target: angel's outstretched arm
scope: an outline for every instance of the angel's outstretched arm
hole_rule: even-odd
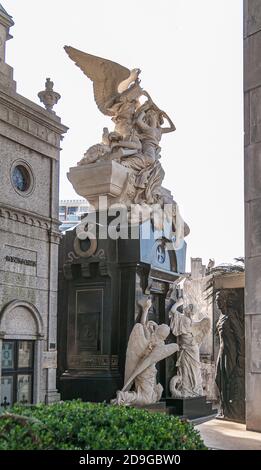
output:
[[[184,300],[183,297],[181,297],[177,300],[176,304],[175,302],[171,309],[170,316],[173,316],[177,311],[178,307],[179,307],[184,304]]]
[[[161,128],[162,132],[163,133],[167,133],[175,131],[176,128],[174,124],[167,114],[163,111],[161,112],[163,113],[161,113],[163,117],[167,120],[170,126],[171,127]]]
[[[142,312],[140,323],[144,326],[148,325],[147,324],[148,310],[149,310],[148,308],[144,308]]]

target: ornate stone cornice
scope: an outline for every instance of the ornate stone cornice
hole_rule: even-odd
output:
[[[42,107],[18,94],[11,95],[7,94],[0,88],[0,103],[11,109],[36,122],[43,126],[47,127],[54,132],[61,135],[67,132],[68,129],[69,128],[62,124],[60,118],[54,114],[51,114]]]
[[[0,134],[5,137],[45,155],[55,159],[59,158],[60,142],[68,128],[61,124],[60,118],[28,100],[16,94],[14,96],[4,93],[0,86]]]
[[[10,220],[17,221],[22,223],[49,231],[53,235],[59,234],[59,238],[60,236],[59,228],[60,222],[56,219],[52,219],[29,211],[1,203],[0,208],[0,217],[6,218]]]

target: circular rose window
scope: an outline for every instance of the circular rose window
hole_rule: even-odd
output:
[[[32,192],[33,186],[33,178],[31,170],[28,166],[23,163],[19,163],[21,162],[15,164],[12,168],[11,173],[11,180],[14,188],[19,194],[23,195],[27,195]]]

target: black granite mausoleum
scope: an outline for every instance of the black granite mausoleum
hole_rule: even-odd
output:
[[[58,366],[59,390],[63,399],[81,398],[86,401],[109,401],[123,385],[125,357],[129,336],[138,315],[137,301],[149,289],[153,299],[153,305],[150,312],[150,318],[160,323],[169,323],[166,317],[165,300],[170,284],[185,271],[186,242],[178,251],[167,249],[168,238],[164,232],[154,232],[152,223],[148,221],[138,227],[138,239],[101,239],[97,236],[97,242],[88,240],[80,241],[76,236],[76,229],[67,231],[60,244],[59,269],[58,341],[59,347]],[[173,372],[174,359],[170,358],[159,365],[159,380],[164,388],[164,395],[168,394],[168,381]],[[150,233],[150,239],[145,239],[141,236],[145,227]]]

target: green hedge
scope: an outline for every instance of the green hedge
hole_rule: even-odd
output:
[[[48,406],[43,404],[27,407],[17,405],[0,415],[0,450],[52,449],[103,450],[127,449],[134,450],[170,450],[193,449],[206,449],[199,434],[190,423],[181,421],[176,417],[158,413],[151,413],[144,410],[119,406],[108,405],[101,403],[87,403],[75,400],[53,404]]]

